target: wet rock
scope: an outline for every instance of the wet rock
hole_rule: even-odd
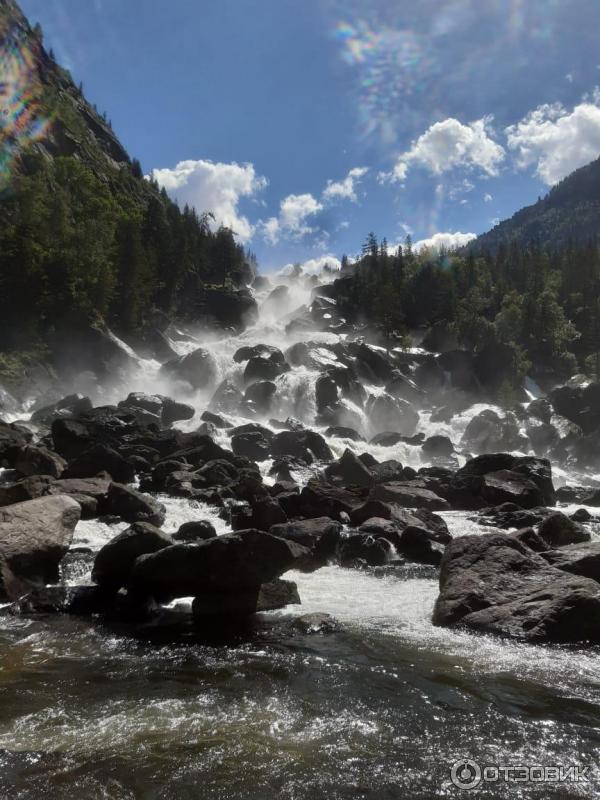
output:
[[[385,484],[378,484],[371,489],[370,499],[379,500],[385,503],[391,503],[402,507],[427,509],[432,511],[449,510],[450,506],[448,502],[429,490],[420,485],[418,481],[392,482]]]
[[[596,507],[600,505],[600,489],[593,489],[589,487],[581,487],[563,486],[556,490],[556,497],[559,502],[564,503],[579,503],[583,505],[592,506]]]
[[[55,481],[47,487],[46,495],[67,495],[72,497],[81,505],[81,519],[90,519],[97,516],[107,497],[111,481],[110,476],[102,475],[97,477],[85,479],[62,479]]]
[[[538,486],[532,481],[512,470],[500,470],[500,471],[484,474],[481,489],[481,497],[490,504],[497,505],[508,501],[513,502],[523,508],[533,508],[543,504],[544,498]]]
[[[198,621],[204,621],[208,618],[239,618],[256,613],[280,609],[290,605],[300,605],[301,601],[298,593],[297,586],[294,582],[280,579],[275,579],[258,587],[233,592],[229,591],[208,591],[196,596],[192,605],[192,611],[194,618]]]
[[[328,406],[336,404],[338,400],[338,387],[336,381],[327,375],[323,375],[318,378],[315,385],[315,389],[317,409],[320,412]]]
[[[271,381],[260,381],[250,385],[247,389],[244,395],[244,403],[251,404],[259,413],[266,414],[270,408],[277,390],[276,384]]]
[[[597,430],[600,426],[600,383],[592,383],[585,387],[568,385],[555,389],[550,393],[549,398],[555,412],[578,425],[586,434]]]
[[[538,530],[538,534],[549,547],[559,547],[576,543],[580,543],[589,541],[591,537],[588,531],[576,522],[560,512],[554,512],[545,518],[541,523]]]
[[[243,399],[242,393],[232,381],[226,378],[217,388],[209,404],[209,411],[229,414],[236,414]]]
[[[233,436],[231,442],[232,450],[236,455],[245,456],[256,461],[262,461],[269,458],[271,450],[270,444],[261,431],[251,431]]]
[[[363,343],[351,343],[349,346],[349,353],[356,358],[356,368],[359,375],[367,379],[371,378],[375,378],[374,383],[383,383],[390,378],[394,367],[392,360],[386,351],[381,348],[376,348],[370,345]]]
[[[542,422],[547,424],[551,422],[553,410],[550,401],[544,398],[538,398],[540,399],[535,399],[528,404],[527,411],[529,416]]]
[[[454,447],[451,441],[448,437],[440,435],[436,435],[427,438],[423,443],[421,447],[423,454],[430,458],[446,458],[454,454]]]
[[[220,415],[212,413],[208,410],[203,412],[201,416],[202,420],[213,425],[218,429],[223,429],[232,428],[233,424]]]
[[[243,530],[245,526],[264,531],[269,531],[275,525],[287,522],[288,517],[278,500],[269,496],[252,499],[251,504],[251,513],[248,515],[237,516],[233,514],[232,521],[232,526],[234,530]]]
[[[550,564],[566,572],[585,577],[600,583],[600,541],[580,542],[564,546],[559,549],[545,552],[543,556]]]
[[[534,424],[528,423],[526,426],[526,432],[532,447],[536,455],[541,456],[546,455],[554,450],[560,442],[560,437],[558,432],[553,425],[546,423],[540,423]]]
[[[0,420],[0,466],[4,466],[9,468],[13,468],[20,450],[28,444],[27,439],[23,433],[14,428],[10,425]]]
[[[512,531],[509,535],[535,552],[541,553],[548,550],[548,544],[531,528],[526,528],[516,531]]]
[[[115,592],[127,583],[133,565],[137,558],[142,555],[152,553],[173,545],[172,538],[151,524],[143,522],[136,522],[101,548],[95,559],[92,574],[92,580],[105,589]]]
[[[328,480],[332,482],[338,482],[345,486],[355,485],[369,487],[373,485],[374,481],[374,477],[371,471],[357,455],[347,448],[339,460],[328,466],[325,470],[325,474]]]
[[[387,540],[383,538],[375,538],[374,536],[366,534],[355,534],[342,541],[339,547],[339,559],[342,566],[352,566],[353,562],[360,560],[365,561],[368,566],[380,566],[387,563],[393,558],[394,552],[392,544]]]
[[[288,507],[280,497],[280,502],[289,516],[300,516],[308,518],[329,517],[336,520],[340,520],[340,515],[344,513],[349,514],[355,508],[362,504],[365,499],[364,494],[365,490],[358,489],[350,490],[328,484],[324,484],[311,481],[302,490],[299,495],[295,497]]]
[[[386,431],[373,436],[369,443],[376,446],[392,447],[403,441],[404,437],[398,433],[390,431]]]
[[[328,517],[319,517],[305,520],[296,520],[272,526],[269,530],[270,535],[294,542],[307,548],[323,562],[333,558],[343,528],[341,523]]]
[[[566,573],[550,565],[539,555],[505,533],[482,536],[468,536],[455,539],[448,545],[442,561],[440,577],[440,594],[436,602],[433,615],[433,624],[452,627],[463,626],[477,631],[535,642],[553,641],[562,642],[590,641],[600,643],[600,588],[595,581]]]
[[[407,526],[401,533],[396,544],[396,548],[398,552],[409,560],[424,564],[439,565],[441,562],[445,547],[436,540],[429,531],[421,527],[413,526]]]
[[[15,599],[28,592],[34,587],[59,582],[58,566],[71,545],[74,530],[80,518],[80,505],[70,497],[57,496],[40,498],[0,509],[0,565],[3,591],[11,598]]]
[[[174,423],[180,421],[187,421],[193,418],[195,414],[195,410],[193,406],[180,402],[174,400],[168,397],[160,396],[163,402],[162,413],[161,417],[162,423],[165,427],[169,427]]]
[[[263,358],[271,360],[275,363],[285,364],[286,360],[281,350],[273,346],[264,344],[260,344],[252,346],[245,346],[238,349],[233,357],[234,363],[242,363],[250,360],[254,358]]]
[[[105,513],[117,515],[124,520],[131,523],[140,522],[147,522],[158,527],[164,523],[166,516],[166,511],[163,505],[149,495],[143,494],[130,487],[115,482],[111,484],[104,506]]]
[[[527,442],[520,434],[517,422],[513,415],[508,414],[502,419],[493,409],[486,409],[470,420],[461,440],[461,446],[470,451],[479,454],[522,449],[526,446]]]
[[[334,426],[326,429],[325,435],[329,437],[348,439],[358,442],[365,441],[364,437],[352,428],[340,426]]]
[[[80,394],[72,394],[53,404],[37,409],[32,413],[31,420],[34,424],[41,425],[50,426],[55,418],[75,416],[86,413],[92,409],[93,405],[89,397],[84,396]]]
[[[139,593],[152,595],[160,601],[177,597],[202,596],[208,591],[237,591],[247,589],[252,590],[275,579],[288,570],[305,551],[301,546],[258,530],[245,530],[221,536],[199,543],[174,545],[156,553],[138,558],[132,572],[130,584],[132,589]]]
[[[8,506],[17,503],[21,503],[47,495],[50,487],[56,480],[50,476],[36,475],[14,482],[0,483],[0,507]]]
[[[399,370],[393,370],[391,380],[386,383],[385,390],[391,397],[409,402],[418,404],[422,402],[426,395],[424,391],[418,387],[414,381]]]
[[[236,331],[243,331],[258,320],[258,306],[250,291],[245,288],[234,292],[222,289],[206,289],[205,294],[205,302],[208,313],[221,325],[234,327]]]
[[[366,409],[371,427],[376,434],[392,430],[406,436],[411,436],[415,433],[419,420],[419,415],[408,402],[394,398],[386,394],[382,394],[370,399],[367,403]]]
[[[199,521],[190,521],[182,524],[176,533],[172,534],[172,539],[177,542],[185,542],[204,541],[216,537],[217,535],[215,528],[208,520],[201,520]]]
[[[247,385],[260,381],[273,381],[280,375],[291,370],[287,363],[279,361],[279,355],[275,354],[269,357],[259,356],[251,358],[248,362],[244,371],[244,383]]]
[[[594,518],[586,508],[580,508],[572,514],[570,518],[575,522],[579,523],[583,523],[588,522],[594,520]]]
[[[528,456],[520,457],[505,453],[491,453],[471,459],[456,473],[458,477],[481,477],[491,473],[510,471],[519,475],[535,484],[539,490],[541,500],[534,505],[556,505],[556,494],[553,485],[551,463],[547,460]],[[505,496],[496,500],[488,499],[489,504],[497,504],[507,501],[516,501],[514,496]],[[516,483],[516,477],[512,481]]]
[[[96,444],[81,453],[70,461],[63,477],[70,478],[92,478],[103,472],[108,473],[116,481],[122,483],[129,483],[133,481],[136,473],[134,464],[124,458],[110,446],[103,444]]]
[[[160,368],[160,373],[171,378],[188,382],[195,389],[208,389],[215,385],[218,375],[218,369],[215,359],[209,351],[203,348],[199,348],[190,353],[167,362]]]
[[[289,455],[311,463],[314,458],[318,460],[330,461],[333,459],[333,455],[324,438],[319,434],[315,432],[306,430],[307,431],[284,431],[277,434],[273,437],[272,444],[272,454],[276,456]]]

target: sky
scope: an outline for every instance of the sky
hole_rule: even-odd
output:
[[[344,255],[355,256],[370,230],[394,246],[409,234],[416,243],[460,245],[542,196],[569,172],[600,156],[600,55],[597,46],[600,10],[597,0],[292,0],[19,0],[30,21],[42,23],[45,42],[101,111],[106,111],[122,143],[178,202],[213,212],[218,223],[230,226],[266,272],[299,261],[310,270]]]

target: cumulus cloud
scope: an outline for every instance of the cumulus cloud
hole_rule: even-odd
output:
[[[368,168],[364,167],[357,167],[350,170],[347,175],[342,181],[336,182],[329,180],[322,196],[325,201],[334,201],[338,199],[346,199],[357,203],[356,187],[368,172]]]
[[[569,112],[560,104],[550,104],[542,105],[532,111],[516,124],[508,127],[506,130],[508,147],[516,153],[518,167],[525,168],[534,165],[538,176],[549,185],[553,185],[577,168],[600,156],[600,110],[597,95],[594,96],[576,106]]]
[[[485,203],[487,203],[492,202],[493,198],[493,197],[490,193],[486,193],[483,198]]]
[[[490,118],[483,118],[464,125],[454,117],[432,124],[412,145],[411,148],[400,156],[392,172],[382,174],[381,179],[396,182],[404,181],[410,168],[415,165],[422,166],[437,176],[458,167],[480,171],[491,176],[497,175],[499,166],[505,156],[504,148],[492,139],[489,129]]]
[[[272,217],[262,223],[262,228],[265,238],[272,244],[276,244],[283,233],[295,238],[299,238],[315,231],[315,228],[308,224],[308,219],[323,210],[323,205],[312,195],[307,193],[299,195],[292,194],[283,199],[280,204],[280,209],[278,217]]]
[[[231,228],[241,242],[246,242],[252,238],[255,229],[246,216],[242,215],[239,210],[239,203],[242,198],[252,198],[267,185],[266,179],[258,175],[252,164],[224,163],[217,163],[207,160],[187,160],[178,163],[173,169],[153,169],[152,176],[168,193],[182,204],[187,204],[193,207],[199,212],[209,211],[213,213],[216,223]]]
[[[447,249],[452,249],[466,245],[469,242],[476,238],[476,233],[448,232],[438,232],[428,238],[417,241],[414,245],[414,249],[418,251],[426,248],[434,250]]]

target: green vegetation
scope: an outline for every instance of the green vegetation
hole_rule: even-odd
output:
[[[595,377],[600,371],[600,252],[595,242],[568,245],[555,249],[537,245],[501,247],[494,252],[414,252],[409,239],[393,253],[371,233],[364,246],[362,257],[350,270],[348,279],[340,282],[339,296],[344,312],[351,318],[373,323],[388,337],[421,327],[430,327],[454,337],[460,346],[489,357],[491,369],[496,368],[504,383],[504,391],[517,384],[527,372],[565,377],[580,369]]]

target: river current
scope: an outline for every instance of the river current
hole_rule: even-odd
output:
[[[527,645],[433,627],[430,620],[437,592],[437,572],[429,567],[364,572],[330,566],[311,574],[287,573],[297,583],[302,604],[260,616],[249,627],[208,643],[186,621],[184,600],[170,609],[174,622],[136,632],[69,617],[0,617],[0,797],[28,799],[104,798],[118,800],[240,799],[335,800],[344,798],[529,797],[549,798],[592,797],[600,794],[600,651],[592,648]],[[232,360],[241,345],[260,343],[286,347],[303,337],[284,337],[286,311],[270,306],[253,328],[238,336],[172,342],[181,355],[202,344],[216,356],[222,377],[239,377],[243,367]],[[467,757],[482,766],[523,765],[591,767],[582,780],[569,783],[485,781],[470,793],[451,783],[451,764]],[[268,417],[295,417],[314,427],[316,371],[298,368],[278,379],[278,406]],[[160,391],[194,405],[201,414],[210,397],[186,394],[183,387],[159,380],[156,362],[141,361],[126,390],[95,394],[96,403],[122,399],[128,391]],[[210,519],[220,535],[229,529],[214,509],[194,501],[160,497],[168,509],[165,531],[175,531],[185,520]],[[346,447],[422,467],[420,449],[404,444],[384,449],[329,437],[332,451],[339,456]],[[73,547],[98,548],[126,526],[87,521],[78,524]],[[422,414],[419,431],[448,434],[457,443],[470,418],[484,407],[476,405],[447,424],[433,424]],[[467,512],[443,513],[453,536],[490,531],[472,522]],[[335,630],[312,630],[294,623],[296,616],[330,613],[339,622]],[[295,289],[294,306],[309,302],[310,290]],[[332,344],[338,336],[314,333],[309,338]],[[199,425],[198,416],[183,427],[190,431]],[[230,439],[222,432],[218,441],[229,447]],[[270,462],[260,464],[267,482]],[[323,360],[335,358],[324,348]],[[557,471],[556,483],[568,477]]]

